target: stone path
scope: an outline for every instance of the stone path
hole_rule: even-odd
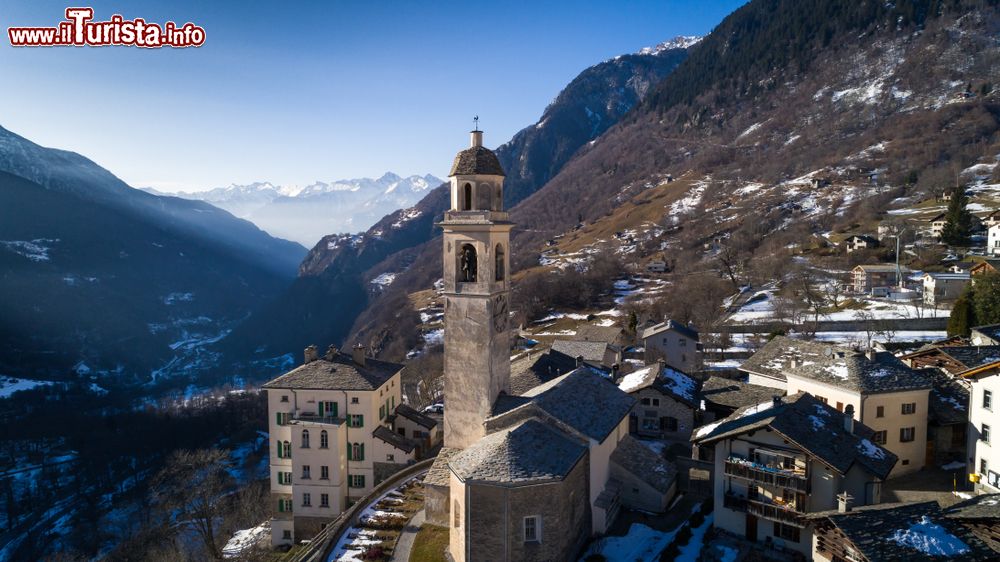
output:
[[[402,530],[393,552],[391,562],[408,562],[410,554],[416,535],[425,521],[425,512],[422,508],[412,518]]]

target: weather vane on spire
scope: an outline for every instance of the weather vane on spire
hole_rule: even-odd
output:
[[[478,132],[479,131],[478,126],[479,116],[477,115],[475,116],[474,117],[474,130]]]

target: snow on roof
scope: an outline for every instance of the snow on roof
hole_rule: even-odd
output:
[[[888,539],[904,546],[915,549],[928,555],[950,557],[967,553],[970,549],[962,540],[955,536],[939,525],[934,523],[928,516],[924,515],[919,522],[912,525],[907,530],[897,529]]]
[[[700,427],[696,428],[695,433],[695,437],[701,437],[709,434],[720,425],[721,425],[722,421],[720,420],[719,422],[707,424]]]
[[[863,437],[857,445],[859,451],[869,457],[881,460],[885,458],[885,454],[884,450],[877,446],[869,440]]]
[[[654,365],[639,369],[628,374],[619,382],[619,387],[623,392],[630,393],[644,386],[648,377],[651,375],[651,371],[658,365]]]
[[[685,374],[669,367],[665,367],[662,372],[665,384],[670,387],[674,393],[688,400],[693,400],[696,389],[696,382]]]

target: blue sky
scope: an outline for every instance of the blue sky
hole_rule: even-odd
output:
[[[545,107],[578,72],[599,61],[680,35],[704,35],[743,1],[717,0],[502,2],[394,2],[373,0],[358,2],[91,1],[5,0],[0,15],[1,27],[57,25],[67,5],[93,6],[96,20],[108,20],[113,13],[154,22],[194,22],[207,30],[203,48],[150,50],[125,47],[79,48],[11,48],[5,34],[0,44],[0,125],[41,144],[78,151],[135,185],[171,190],[196,190],[255,181],[295,184],[395,173],[445,175],[455,152],[465,146],[473,115],[479,114],[488,147],[504,143],[518,130],[536,121]]]

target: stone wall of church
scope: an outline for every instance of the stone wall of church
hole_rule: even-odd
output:
[[[468,504],[470,560],[546,561],[577,559],[588,539],[591,513],[588,498],[588,463],[585,456],[563,481],[529,486],[507,487],[471,484]],[[524,542],[524,517],[541,516],[541,542]]]

